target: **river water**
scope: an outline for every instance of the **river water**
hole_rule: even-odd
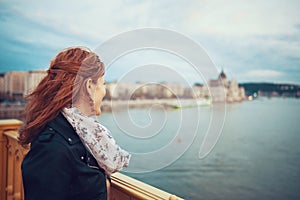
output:
[[[227,200],[238,199],[248,200],[253,199],[300,199],[300,100],[289,98],[284,99],[280,98],[269,99],[265,98],[259,98],[253,101],[226,105],[226,116],[224,126],[218,142],[209,155],[202,159],[198,157],[200,144],[203,139],[203,134],[208,127],[211,108],[207,107],[201,108],[201,121],[197,136],[192,144],[184,154],[174,162],[169,165],[158,170],[140,173],[125,172],[125,174],[186,199],[223,199]],[[196,107],[174,110],[168,110],[152,109],[149,116],[149,111],[141,109],[131,109],[128,118],[128,112],[120,111],[113,113],[103,113],[99,119],[106,127],[110,129],[116,141],[125,149],[132,152],[142,151],[143,152],[154,151],[160,148],[173,138],[180,120],[180,116],[184,113],[193,117]],[[127,123],[129,118],[141,127],[146,127],[147,124],[156,122],[151,117],[162,121],[161,116],[166,118],[163,128],[159,129],[157,134],[146,139],[137,138],[125,132],[117,121],[121,119]],[[189,126],[194,132],[195,127],[191,124],[184,129],[188,132]],[[181,138],[177,138],[178,145],[183,142]]]

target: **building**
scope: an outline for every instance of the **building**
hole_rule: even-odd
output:
[[[185,89],[182,85],[174,83],[166,83],[168,84],[163,84],[165,85],[163,93],[165,94],[161,95],[166,98],[174,98],[183,97],[185,93]]]
[[[234,79],[230,81],[227,80],[227,77],[223,70],[222,70],[218,77],[218,79],[214,80],[210,80],[208,84],[209,92],[208,96],[211,96],[213,102],[237,102],[242,101],[246,99],[244,87],[239,87],[238,82],[238,81]]]
[[[2,94],[3,99],[12,100],[23,100],[26,95],[33,91],[33,90],[46,75],[46,71],[30,71],[26,72],[20,71],[11,71],[0,75],[0,94]]]
[[[185,93],[185,89],[182,85],[178,84],[164,83],[133,83],[117,82],[107,83],[107,94],[106,98],[109,99],[121,100],[132,99],[157,99],[182,97]]]
[[[40,71],[31,71],[27,72],[25,79],[24,95],[25,96],[31,93],[33,90],[47,74],[47,73],[48,72],[39,70]]]
[[[207,96],[211,97],[213,103],[214,102],[222,102],[226,101],[226,97],[227,89],[224,85],[221,79],[216,79],[218,80],[210,80],[209,83],[209,87],[208,85],[209,91],[208,89],[209,94]]]
[[[216,80],[209,80],[207,84],[203,85],[198,83],[191,87],[184,87],[183,85],[176,83],[167,83],[163,82],[159,83],[139,83],[113,82],[106,85],[107,94],[105,99],[121,100],[136,99],[162,99],[183,98],[210,99],[214,102],[237,102],[245,99],[245,89],[238,86],[238,81],[234,79],[230,81],[227,80],[227,77],[223,69]],[[0,74],[0,89],[1,99],[13,100],[23,100],[25,96],[31,93],[34,89],[47,74],[47,71],[30,71],[26,72],[12,71],[4,74]]]
[[[246,97],[244,88],[243,87],[239,87],[237,80],[234,79],[230,81],[227,93],[227,102],[236,102],[243,101],[245,98]]]
[[[6,97],[7,98],[13,100],[22,100],[23,98],[25,86],[25,79],[27,72],[19,71],[13,71],[5,73],[4,78],[4,90]]]
[[[3,100],[5,97],[5,89],[4,78],[5,74],[3,73],[1,73],[0,76],[0,100]]]
[[[126,100],[132,98],[137,91],[139,91],[139,85],[134,83],[118,82],[112,82],[106,84],[106,94],[105,99],[122,100]]]

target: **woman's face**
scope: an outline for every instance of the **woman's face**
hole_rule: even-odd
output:
[[[100,108],[102,101],[103,98],[106,94],[106,90],[104,76],[103,76],[99,78],[96,84],[93,84],[93,91],[94,91],[92,96],[94,103],[94,108],[97,116],[101,114],[101,110]]]

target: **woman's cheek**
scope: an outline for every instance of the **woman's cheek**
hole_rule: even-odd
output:
[[[106,88],[102,89],[104,90],[104,93],[103,98],[106,94]]]

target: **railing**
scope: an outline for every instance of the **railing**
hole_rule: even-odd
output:
[[[21,169],[21,164],[24,157],[27,152],[24,148],[19,145],[17,141],[18,132],[18,128],[22,125],[21,121],[12,119],[14,120],[0,120],[0,200],[24,200],[24,194],[22,182]],[[163,200],[163,199],[170,200],[181,200],[181,198],[166,192],[142,182],[120,173],[116,173],[111,176],[112,182],[110,195],[110,199],[115,200],[142,200],[140,199],[148,200],[152,199]]]

